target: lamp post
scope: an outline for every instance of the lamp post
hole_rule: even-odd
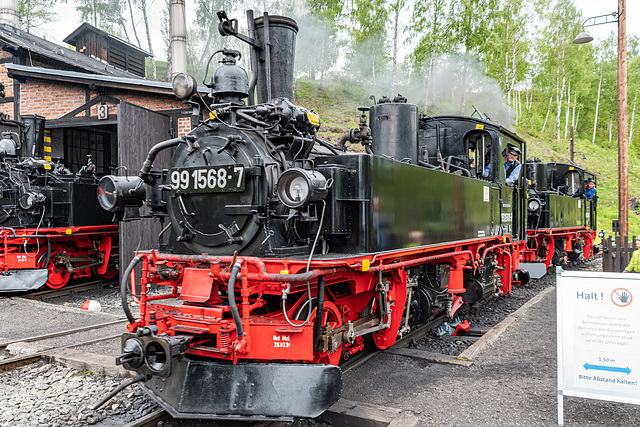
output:
[[[622,237],[628,235],[628,154],[627,141],[628,135],[627,108],[627,60],[626,37],[626,0],[618,0],[618,11],[607,15],[603,15],[587,18],[582,25],[583,29],[573,42],[579,44],[591,42],[594,38],[586,32],[584,28],[591,26],[617,22],[618,28],[617,95],[618,151],[618,208],[619,232]]]

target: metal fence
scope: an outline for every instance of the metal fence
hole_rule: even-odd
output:
[[[603,240],[603,272],[622,272],[628,264],[634,251],[637,249],[635,236],[631,239],[631,243],[630,245],[628,236],[621,237],[620,235],[615,235],[615,242],[611,236]]]

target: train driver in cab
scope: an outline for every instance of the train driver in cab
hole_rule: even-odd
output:
[[[597,191],[595,187],[595,182],[591,179],[589,179],[586,186],[585,191],[585,195],[588,200],[590,200],[596,195]]]
[[[508,184],[514,184],[518,179],[520,174],[521,168],[521,163],[517,160],[521,153],[521,150],[517,147],[509,145],[508,147],[504,149],[502,154],[505,157],[504,170],[507,185]],[[483,176],[487,178],[490,173],[491,169],[491,162],[485,168],[483,172]]]

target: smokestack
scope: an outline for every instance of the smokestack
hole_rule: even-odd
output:
[[[18,13],[18,0],[0,0],[0,24],[6,24],[11,26],[15,28],[19,28]]]
[[[186,28],[185,5],[185,0],[171,0],[171,7],[170,11],[171,19],[171,48],[172,56],[171,60],[172,64],[172,68],[171,73],[172,77],[179,73],[187,73],[186,62]],[[8,1],[6,0],[0,0],[1,1]]]
[[[265,46],[263,54],[264,61],[258,61],[257,77],[257,93],[258,103],[263,103],[279,97],[284,97],[291,99],[293,94],[295,46],[298,29],[296,21],[290,18],[281,16],[270,16],[265,12],[264,16],[255,19],[255,38],[259,45]]]

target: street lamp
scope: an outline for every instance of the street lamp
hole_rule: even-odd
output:
[[[628,235],[628,160],[627,137],[628,132],[627,113],[627,61],[626,38],[626,0],[618,0],[618,11],[607,15],[603,15],[587,18],[582,25],[582,31],[573,42],[579,44],[591,42],[594,38],[584,29],[586,27],[616,22],[618,23],[618,58],[617,67],[618,71],[617,82],[618,150],[618,178],[619,186],[618,190],[619,232],[622,237]]]

